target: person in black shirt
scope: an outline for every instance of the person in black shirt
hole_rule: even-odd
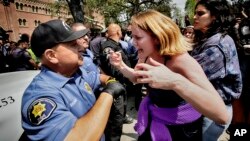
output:
[[[107,39],[102,41],[101,40],[100,59],[100,67],[102,72],[117,79],[120,83],[124,85],[125,86],[130,84],[129,80],[122,75],[115,67],[110,64],[108,57],[110,51],[119,51],[122,55],[123,61],[130,67],[130,63],[128,58],[126,54],[123,50],[121,45],[119,42],[122,36],[122,34],[120,26],[116,24],[110,24],[107,29]],[[108,129],[105,131],[106,139],[107,140],[115,141],[119,141],[122,133],[122,127],[123,123],[132,123],[132,119],[126,115],[126,105],[127,97],[126,93],[123,97],[119,97],[112,108],[114,108],[111,112],[111,113],[108,124],[109,127],[105,128]]]

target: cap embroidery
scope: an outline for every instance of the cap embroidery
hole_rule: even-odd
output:
[[[62,23],[66,30],[70,31],[70,29],[71,29],[69,25],[63,21],[62,22]]]

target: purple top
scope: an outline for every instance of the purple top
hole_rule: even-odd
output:
[[[159,108],[155,106],[154,105],[151,101],[149,97],[148,96],[143,99],[143,100],[140,105],[138,113],[138,121],[134,127],[136,131],[137,131],[139,135],[142,135],[146,129],[148,125],[148,117],[149,113],[152,118],[151,124],[150,127],[150,133],[153,141],[163,141],[161,140],[168,141],[172,141],[172,139],[169,131],[166,125],[179,125],[193,122],[201,117],[201,114],[192,107],[189,103],[173,108]]]

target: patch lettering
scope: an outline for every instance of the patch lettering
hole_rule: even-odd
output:
[[[62,22],[62,23],[65,29],[69,31],[71,30],[69,25],[63,21]]]

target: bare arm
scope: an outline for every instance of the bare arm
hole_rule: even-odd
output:
[[[185,54],[178,57],[173,63],[169,65],[169,68],[157,62],[150,58],[149,61],[152,65],[143,64],[139,64],[135,66],[147,71],[136,71],[135,75],[139,76],[138,83],[148,83],[151,87],[163,89],[169,89],[174,90],[177,94],[195,107],[197,111],[210,118],[216,122],[222,124],[227,123],[229,119],[229,115],[227,113],[226,107],[223,101],[217,92],[207,78],[199,64],[190,56]]]
[[[115,52],[111,51],[109,55],[110,63],[117,69],[127,78],[132,82],[135,83],[136,81],[136,79],[134,73],[134,69],[129,67],[124,63],[122,59],[121,54],[120,52]]]
[[[121,95],[125,94],[125,88],[119,82],[115,80],[111,77],[103,74],[100,74],[100,79],[101,83],[105,86],[102,93],[101,93],[93,107],[87,113],[77,120],[74,126],[70,131],[67,136],[65,140],[70,140],[68,141],[75,140],[95,140],[100,140],[101,137],[103,133],[109,116],[111,107],[113,100],[113,98],[116,98]]]
[[[113,97],[109,94],[104,92],[102,92],[95,104],[90,110],[89,112],[76,121],[75,125],[70,131],[66,137],[65,140],[66,141],[80,140],[85,141],[99,141],[104,131],[109,115],[111,106],[113,101]]]

